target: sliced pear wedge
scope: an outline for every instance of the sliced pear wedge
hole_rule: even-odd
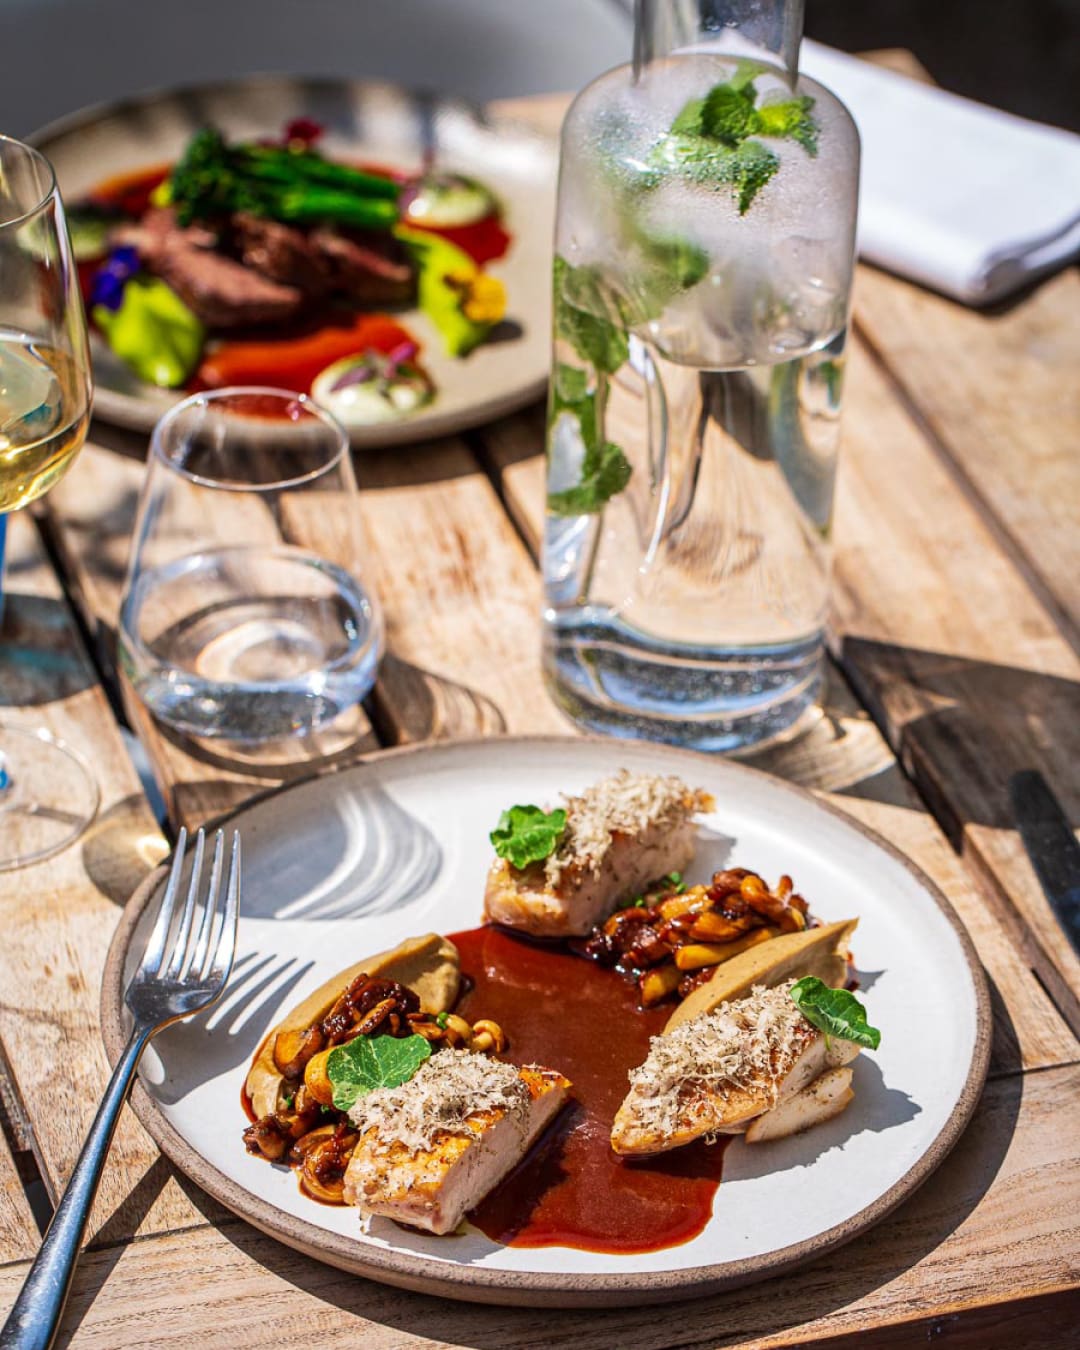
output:
[[[807,930],[782,935],[760,943],[719,965],[711,979],[697,988],[675,1009],[664,1028],[665,1032],[701,1014],[711,1012],[725,1002],[745,997],[756,984],[771,988],[792,977],[816,976],[831,988],[844,985],[847,972],[847,957],[851,936],[858,924],[858,919],[850,919]]]
[[[412,989],[419,997],[422,1010],[435,1014],[450,1010],[456,1001],[460,984],[460,957],[453,943],[438,934],[431,933],[408,939],[394,948],[362,959],[328,980],[288,1013],[263,1042],[247,1077],[245,1089],[257,1118],[278,1111],[280,1093],[287,1083],[274,1062],[274,1048],[279,1035],[306,1031],[324,1018],[350,983],[360,974],[395,981]]]

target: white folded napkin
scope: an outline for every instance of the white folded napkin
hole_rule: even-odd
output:
[[[863,150],[858,240],[860,254],[868,260],[970,304],[989,304],[1080,253],[1080,136],[1016,117],[933,88],[808,40],[802,44],[800,70],[829,88],[847,105],[859,128]]]

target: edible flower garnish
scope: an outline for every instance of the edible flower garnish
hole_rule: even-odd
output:
[[[491,328],[505,316],[506,294],[502,282],[484,272],[469,255],[448,240],[429,232],[399,225],[392,233],[409,248],[419,270],[418,299],[420,307],[437,327],[450,356],[465,356],[484,340]]]
[[[405,1037],[360,1035],[331,1051],[327,1059],[326,1072],[332,1086],[334,1108],[347,1112],[361,1096],[381,1087],[396,1087],[412,1078],[420,1066],[432,1053],[430,1044],[422,1035],[415,1034]]]
[[[141,265],[137,250],[129,245],[112,249],[106,261],[93,276],[91,294],[91,306],[101,306],[113,313],[120,309],[126,283],[140,271]]]
[[[878,1049],[881,1031],[868,1025],[865,1008],[849,990],[828,988],[818,977],[808,976],[796,982],[790,990],[790,996],[805,1018],[825,1034],[827,1044],[830,1036],[850,1041],[873,1050]]]
[[[515,805],[502,813],[497,827],[491,832],[489,837],[497,855],[507,860],[519,870],[534,862],[541,861],[554,852],[566,828],[567,812],[560,808],[547,813],[536,805]]]

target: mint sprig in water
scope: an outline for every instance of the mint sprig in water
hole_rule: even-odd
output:
[[[593,368],[594,388],[589,390],[589,373],[565,363],[557,364],[552,385],[549,419],[552,428],[562,413],[569,413],[577,422],[584,448],[579,482],[571,488],[548,494],[550,512],[565,517],[599,513],[610,498],[625,489],[633,470],[620,447],[603,438],[603,410],[607,380],[629,357],[627,332],[604,314],[618,308],[604,289],[595,268],[573,265],[556,255],[553,272],[555,334],[569,343],[576,355]]]
[[[502,813],[498,824],[489,837],[497,855],[507,860],[519,870],[550,855],[556,849],[566,826],[567,812],[561,808],[545,813],[539,806],[531,805],[514,805]]]
[[[790,996],[804,1017],[828,1037],[834,1036],[876,1051],[880,1043],[880,1031],[868,1024],[865,1008],[849,990],[831,988],[817,977],[807,976],[796,982],[791,988]]]
[[[333,1105],[346,1113],[360,1097],[380,1087],[396,1087],[412,1078],[420,1066],[432,1054],[430,1044],[422,1035],[415,1034],[405,1037],[396,1037],[385,1035],[370,1037],[362,1035],[332,1050],[327,1058],[326,1071],[332,1086]]]
[[[757,68],[743,63],[729,81],[714,86],[706,96],[688,101],[674,120],[668,133],[654,146],[649,158],[650,167],[657,172],[657,183],[664,174],[678,174],[693,181],[716,186],[730,185],[735,193],[739,214],[745,214],[762,188],[780,170],[779,156],[754,136],[796,141],[810,156],[816,156],[820,127],[811,112],[815,101],[807,95],[759,103],[755,83]]]

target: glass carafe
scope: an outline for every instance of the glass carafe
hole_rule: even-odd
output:
[[[544,669],[553,697],[575,720],[593,729],[730,752],[792,733],[807,721],[821,689],[844,346],[854,259],[859,144],[853,121],[834,95],[796,73],[803,0],[639,0],[634,62],[604,75],[580,93],[564,122],[554,272],[554,356],[548,424],[548,501],[544,548]]]

